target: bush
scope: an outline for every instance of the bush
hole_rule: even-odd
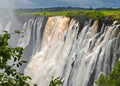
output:
[[[28,79],[32,79],[28,76],[26,76],[22,73],[17,70],[18,67],[19,69],[20,65],[21,67],[23,63],[26,63],[26,61],[21,61],[21,59],[23,52],[23,48],[21,47],[14,47],[14,48],[9,45],[8,41],[10,38],[10,34],[6,31],[4,31],[4,34],[0,34],[0,86],[29,86],[29,84],[27,82]],[[18,29],[17,31],[16,29],[15,33],[19,33]]]
[[[120,61],[118,61],[116,65],[108,76],[106,76],[102,74],[100,76],[97,82],[98,85],[101,86],[120,86]]]

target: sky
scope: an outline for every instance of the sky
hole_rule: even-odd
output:
[[[67,6],[76,7],[82,7],[87,8],[92,7],[96,8],[105,7],[112,7],[117,8],[115,7],[120,7],[120,0],[0,0],[0,8],[41,8],[56,7],[69,7]]]

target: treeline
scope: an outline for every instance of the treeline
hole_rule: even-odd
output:
[[[100,8],[94,8],[90,6],[89,8],[76,7],[72,7],[68,6],[69,7],[58,7],[44,8],[24,8],[26,9],[23,8],[15,9],[16,12],[35,12],[42,11],[40,12],[47,11],[53,12],[58,11],[72,10],[93,10],[91,9],[98,10],[120,10],[120,6],[119,8],[104,8],[106,7]]]

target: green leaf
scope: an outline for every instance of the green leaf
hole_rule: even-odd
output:
[[[20,61],[23,63],[27,63],[27,61]]]
[[[18,61],[17,60],[16,56],[14,59],[14,62]]]
[[[20,34],[20,30],[15,30],[15,33]]]
[[[19,67],[19,64],[17,64],[17,67]]]
[[[22,66],[22,64],[23,63],[19,62],[19,66]]]
[[[34,84],[34,86],[37,86],[37,84]]]

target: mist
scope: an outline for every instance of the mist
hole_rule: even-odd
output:
[[[10,33],[13,33],[15,29],[16,30],[20,30],[22,28],[22,24],[21,23],[16,16],[14,10],[16,7],[14,5],[13,0],[0,0],[0,34],[2,34],[4,30],[6,30]],[[16,42],[19,37],[19,35],[11,35],[11,40],[10,38],[9,43],[13,46],[17,46],[17,42]]]

